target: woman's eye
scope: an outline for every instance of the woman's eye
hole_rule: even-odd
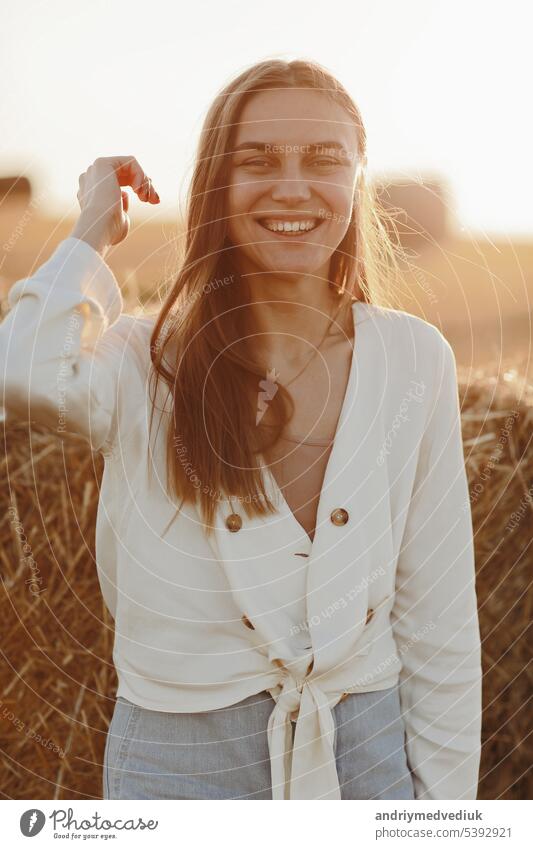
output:
[[[269,160],[263,159],[256,159],[250,160],[241,163],[246,166],[261,167],[267,167],[271,164]]]
[[[271,167],[275,167],[275,164],[271,159],[260,157],[243,161],[240,165],[241,167],[252,168],[256,168],[260,170],[265,170]],[[313,160],[309,163],[313,167],[318,167],[321,169],[329,168],[337,166],[341,164],[337,159],[320,157]]]

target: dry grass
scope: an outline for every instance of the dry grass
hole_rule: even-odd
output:
[[[0,716],[3,754],[1,785],[4,798],[68,799],[101,798],[102,764],[106,733],[114,702],[116,675],[112,661],[113,624],[102,602],[94,561],[94,529],[102,458],[92,455],[81,440],[62,441],[38,427],[16,424],[5,428],[5,455],[2,464],[0,551],[3,580],[0,609],[2,659]],[[533,506],[532,389],[522,386],[513,374],[497,380],[480,371],[469,385],[459,381],[463,401],[465,453],[471,488],[477,557],[478,587],[484,658],[484,742],[479,799],[531,798],[531,779],[527,772],[532,762],[530,728],[532,680],[526,636],[531,616],[531,533]]]

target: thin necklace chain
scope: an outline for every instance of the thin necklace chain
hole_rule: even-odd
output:
[[[286,387],[292,383],[308,368],[310,364],[317,354],[327,337],[328,337],[331,326],[336,320],[339,315],[341,311],[346,305],[341,302],[341,303],[335,315],[330,322],[319,344],[312,353],[308,361],[301,370],[286,383],[282,384]]]

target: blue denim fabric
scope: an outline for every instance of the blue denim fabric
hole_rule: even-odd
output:
[[[121,697],[117,699],[105,746],[103,778],[103,799],[194,799],[210,800],[233,799],[272,799],[267,723],[275,704],[272,696],[265,691],[226,708],[198,713],[173,713],[150,710],[136,705]],[[397,686],[381,691],[349,695],[334,707],[336,760],[342,799],[414,799],[414,790],[405,750],[405,734]]]

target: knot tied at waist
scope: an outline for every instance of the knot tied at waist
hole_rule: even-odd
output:
[[[335,755],[335,721],[331,710],[341,697],[328,697],[316,681],[308,679],[298,682],[289,671],[277,687],[269,691],[276,702],[268,721],[267,732],[272,774],[272,796],[273,800],[298,799],[341,799]],[[295,719],[294,740],[291,718]]]

